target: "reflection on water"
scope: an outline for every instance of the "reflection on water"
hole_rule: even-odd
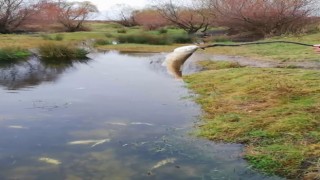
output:
[[[57,64],[53,62],[49,63],[50,62],[43,62],[35,57],[29,58],[31,60],[19,62],[15,64],[0,64],[0,85],[6,87],[7,89],[14,90],[35,86],[40,84],[43,82],[49,82],[57,80],[60,74],[69,69],[75,66],[73,64],[80,62],[78,61],[62,63]],[[84,62],[88,62],[85,59]]]
[[[165,73],[165,67],[161,67],[161,55],[139,56],[133,56],[112,52],[104,54],[91,54],[92,60],[87,63],[75,63],[70,66],[53,67],[43,64],[35,59],[26,62],[1,69],[0,90],[0,179],[66,179],[70,180],[87,179],[185,179],[278,179],[275,177],[267,177],[251,170],[241,156],[243,146],[235,144],[217,144],[190,136],[200,111],[198,106],[185,97],[191,96],[181,82],[173,79]]]

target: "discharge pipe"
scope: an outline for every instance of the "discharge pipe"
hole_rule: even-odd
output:
[[[218,43],[201,46],[195,45],[191,45],[179,47],[175,49],[172,53],[168,54],[163,64],[162,65],[167,67],[168,73],[174,76],[175,78],[180,79],[182,78],[182,67],[185,62],[193,53],[199,49],[204,49],[208,48],[221,46],[224,47],[234,47],[248,45],[270,44],[273,43],[282,43],[299,45],[303,46],[314,47],[314,51],[318,53],[320,53],[320,44],[313,45],[304,43],[287,41],[266,41],[262,42],[249,42],[245,43],[229,44],[224,44]]]

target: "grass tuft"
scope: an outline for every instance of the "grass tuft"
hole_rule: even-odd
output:
[[[143,44],[160,45],[167,45],[172,43],[164,36],[159,36],[148,34],[140,34],[138,35],[133,35],[119,36],[117,39],[118,42],[121,43],[128,43]]]
[[[4,48],[0,49],[0,63],[8,63],[15,62],[20,60],[25,59],[31,55],[31,54],[28,50],[22,49],[18,47],[6,47],[8,48]]]
[[[45,40],[49,40],[62,41],[64,39],[64,35],[62,34],[49,35],[47,34],[41,34],[42,39]]]
[[[162,28],[158,30],[158,33],[161,34],[167,34],[168,32],[168,30],[164,28]]]
[[[39,53],[41,57],[41,59],[46,60],[52,60],[56,61],[65,60],[84,59],[87,59],[87,54],[89,53],[85,50],[80,48],[78,48],[71,46],[59,44],[55,44],[49,43],[51,44],[46,44],[39,47]]]
[[[127,32],[127,30],[123,28],[122,28],[118,30],[117,29],[117,33],[126,34]]]
[[[166,35],[158,35],[143,33],[139,34],[132,34],[118,37],[117,40],[120,43],[130,43],[141,44],[160,45],[169,45],[175,43],[183,44],[184,43],[190,43],[192,42],[192,38],[190,36],[186,35],[174,35],[170,36]]]
[[[103,39],[98,39],[96,40],[95,41],[95,46],[110,45],[113,43],[109,40]]]

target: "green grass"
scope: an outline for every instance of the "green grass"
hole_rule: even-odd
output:
[[[97,39],[95,42],[95,46],[109,45],[113,43],[109,40],[103,39]]]
[[[204,61],[199,61],[198,64],[205,70],[214,70],[230,68],[238,68],[242,67],[239,63],[235,62],[219,61],[215,62],[208,60]]]
[[[45,44],[39,47],[39,53],[42,60],[53,61],[57,62],[58,61],[63,61],[79,59],[87,59],[87,56],[88,52],[83,49],[74,47],[69,45],[65,45],[57,44],[49,43],[51,44]]]
[[[205,52],[217,54],[222,54],[242,56],[264,60],[271,60],[280,62],[285,61],[309,61],[320,62],[320,55],[313,52],[312,48],[303,46],[288,44],[282,44],[274,44],[256,45],[237,47],[222,47],[208,48]],[[277,37],[270,39],[265,39],[269,41],[276,40],[283,40],[290,41],[307,43],[312,44],[320,44],[320,33],[315,33],[317,34],[303,35],[304,36]]]
[[[60,34],[49,35],[47,34],[41,34],[41,37],[45,40],[49,40],[62,41],[64,39],[64,35]]]
[[[0,49],[0,63],[16,62],[17,61],[25,59],[31,55],[31,53],[27,50],[16,47],[6,47],[8,48],[4,48]]]
[[[205,112],[203,116],[203,123],[200,127],[198,135],[213,140],[218,141],[242,143],[246,144],[246,157],[253,167],[265,172],[279,175],[291,178],[301,177],[316,174],[319,168],[320,146],[319,142],[320,136],[320,72],[311,70],[285,69],[259,68],[229,68],[227,65],[226,68],[212,68],[218,70],[211,70],[202,72],[184,77],[189,87],[200,95],[195,99],[202,107]],[[225,65],[214,65],[220,67]]]

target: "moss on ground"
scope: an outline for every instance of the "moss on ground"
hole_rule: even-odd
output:
[[[320,137],[320,72],[311,70],[289,69],[261,68],[231,68],[227,66],[224,68],[216,68],[217,70],[204,71],[196,74],[185,76],[184,78],[190,88],[198,94],[196,100],[202,107],[205,112],[203,116],[203,124],[200,126],[199,135],[215,141],[233,142],[246,144],[246,157],[253,167],[268,173],[272,173],[291,178],[302,177],[319,177]],[[212,62],[213,66],[223,66],[216,62]]]

